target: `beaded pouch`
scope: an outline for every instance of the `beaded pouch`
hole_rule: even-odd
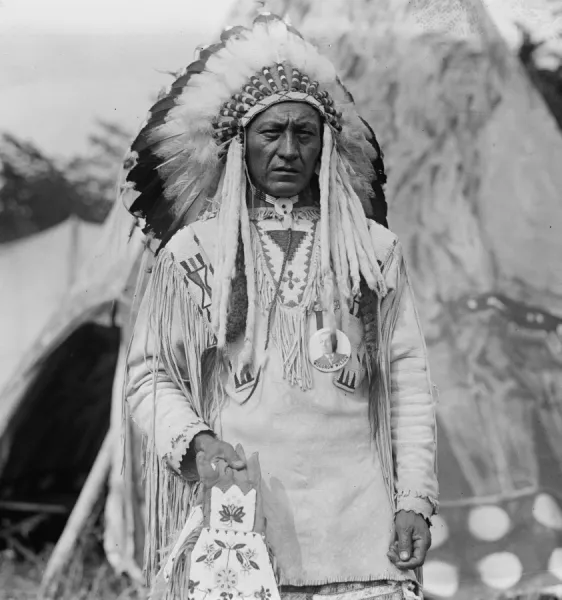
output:
[[[201,452],[196,458],[202,485],[202,501],[193,511],[164,569],[164,578],[169,579],[178,550],[195,529],[200,529],[200,534],[191,552],[189,563],[189,600],[240,600],[245,599],[280,600],[274,573],[264,536],[265,526],[260,494],[260,470],[257,454],[252,455],[247,461],[247,469],[236,471],[228,467],[222,459],[210,464]],[[243,451],[239,445],[236,450],[245,459]]]

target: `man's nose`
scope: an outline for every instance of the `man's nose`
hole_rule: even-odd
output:
[[[298,156],[298,142],[295,136],[291,131],[286,131],[283,135],[280,141],[279,155],[283,158],[288,161],[294,161]]]

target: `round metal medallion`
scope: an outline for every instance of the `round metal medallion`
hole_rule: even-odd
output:
[[[309,344],[309,354],[310,360],[314,367],[320,371],[328,373],[337,371],[344,367],[350,359],[351,351],[351,345],[348,336],[340,330],[336,330],[337,340],[336,348],[332,348],[332,337],[330,328],[322,328],[311,336]]]

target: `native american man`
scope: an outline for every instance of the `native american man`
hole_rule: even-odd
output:
[[[274,558],[279,594],[288,600],[326,593],[344,598],[410,598],[418,593],[416,570],[423,564],[430,542],[428,523],[437,506],[435,409],[425,347],[399,242],[386,226],[382,156],[371,128],[356,114],[352,98],[338,78],[331,63],[281,19],[269,14],[258,17],[251,28],[228,28],[219,43],[204,49],[153,108],[127,159],[126,201],[131,212],[145,219],[146,230],[162,241],[138,317],[128,359],[127,397],[132,417],[146,435],[147,515],[146,568],[150,578],[159,571],[191,511],[201,477],[200,463],[243,473],[247,459],[234,446],[259,455],[265,538]],[[235,571],[220,571],[214,589],[199,590],[199,583],[179,569],[174,587],[179,598],[241,598]],[[314,365],[312,349],[321,345],[340,354],[332,364]],[[214,557],[221,555],[222,541],[217,551],[197,559],[212,568]],[[221,515],[229,522],[241,513],[226,508]],[[253,595],[267,600],[269,591],[263,587]],[[249,564],[240,549],[236,555],[241,566]]]

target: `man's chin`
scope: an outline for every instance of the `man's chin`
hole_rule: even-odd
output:
[[[305,186],[287,182],[281,182],[270,185],[266,191],[270,195],[276,197],[285,198],[292,197],[297,195],[303,190]]]

